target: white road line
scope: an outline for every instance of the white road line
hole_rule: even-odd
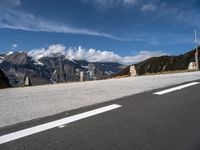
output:
[[[33,134],[41,132],[47,130],[57,127],[74,122],[79,120],[93,116],[99,114],[115,109],[122,107],[120,106],[122,105],[114,104],[112,105],[106,106],[104,107],[89,111],[79,114],[68,117],[58,120],[47,123],[33,127],[29,128],[19,131],[12,133],[6,135],[0,136],[0,144],[6,143],[11,141],[19,139]]]
[[[153,94],[157,95],[161,95],[172,92],[177,90],[181,90],[181,89],[195,85],[200,84],[200,82],[194,82],[190,83],[183,85],[175,87],[161,91],[154,93]]]

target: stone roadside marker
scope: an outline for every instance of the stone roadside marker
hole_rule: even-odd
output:
[[[130,71],[131,77],[133,77],[137,76],[137,72],[135,66],[133,65],[134,66],[130,66]]]
[[[83,82],[84,80],[84,72],[80,72],[80,82]]]

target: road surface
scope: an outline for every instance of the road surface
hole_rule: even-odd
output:
[[[3,150],[81,150],[200,150],[200,120],[199,116],[200,112],[200,80],[194,81],[166,87],[161,89],[157,89],[139,94],[121,98],[119,99],[83,108],[62,113],[55,115],[17,124],[16,125],[4,127],[0,129],[0,149]]]

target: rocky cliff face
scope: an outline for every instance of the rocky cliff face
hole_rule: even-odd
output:
[[[27,55],[26,53],[22,52],[15,52],[17,53],[9,54],[4,54],[0,55],[0,67],[4,71],[6,75],[9,79],[11,84],[14,86],[19,86],[23,85],[24,79],[25,77],[29,77],[31,81],[32,85],[38,85],[56,83],[79,81],[79,76],[81,71],[83,71],[87,80],[102,79],[110,77],[114,73],[120,72],[122,69],[120,64],[116,63],[95,63],[89,62],[82,60],[83,61],[77,60],[71,60],[67,59],[64,55],[59,55],[52,57],[43,57],[37,60],[28,56]]]
[[[0,70],[0,89],[5,88],[11,87],[11,84],[10,86],[9,82],[8,78],[7,78],[2,70]]]
[[[189,52],[178,56],[164,56],[151,58],[137,64],[132,64],[135,65],[138,75],[142,75],[150,73],[155,73],[167,71],[185,70],[188,69],[189,63],[195,61],[194,54],[195,56],[195,50],[193,50]],[[119,76],[130,75],[130,66],[127,67],[119,73],[114,75],[115,76]],[[199,51],[200,53],[200,49],[199,47]],[[200,60],[200,57],[199,58]]]

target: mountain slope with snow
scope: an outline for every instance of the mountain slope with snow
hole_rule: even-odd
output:
[[[85,80],[96,80],[108,78],[114,73],[120,72],[122,69],[122,65],[117,63],[106,63],[88,62],[84,60],[76,60],[68,59],[65,55],[59,54],[43,55],[37,55],[37,57],[32,57],[24,52],[15,52],[13,53],[9,53],[9,55],[5,54],[2,54],[0,60],[2,60],[0,64],[0,68],[4,71],[7,77],[9,78],[11,85],[15,86],[19,86],[23,85],[24,79],[25,77],[29,77],[33,85],[39,85],[55,83],[61,83],[66,82],[79,81],[80,77],[79,76],[81,71],[83,71],[85,75]]]

